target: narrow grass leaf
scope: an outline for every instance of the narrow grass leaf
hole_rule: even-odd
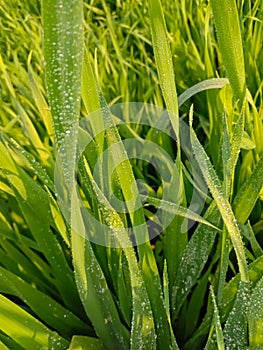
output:
[[[240,281],[235,301],[232,309],[229,315],[223,331],[226,349],[236,350],[243,349],[247,346],[247,318],[246,316],[250,298],[250,287],[248,283]]]
[[[151,24],[151,29],[153,45],[155,60],[157,68],[162,92],[166,105],[167,110],[172,113],[170,115],[171,121],[177,138],[179,141],[179,119],[178,104],[176,88],[174,74],[171,51],[168,41],[167,35],[167,31],[164,17],[162,7],[160,0],[149,0],[149,12]]]
[[[213,89],[220,89],[224,87],[225,85],[229,84],[229,80],[226,78],[212,78],[203,81],[192,86],[182,93],[178,98],[178,106],[180,107],[189,99],[198,93],[208,90]]]
[[[210,227],[202,224],[200,224],[195,231],[185,249],[178,269],[176,281],[173,290],[171,305],[174,305],[174,316],[178,315],[181,307],[191,290],[191,289],[196,283],[207,261],[216,238],[216,231]],[[218,210],[214,202],[212,203],[205,213],[204,218],[215,225],[218,225],[220,219]]]
[[[173,215],[177,215],[206,225],[220,232],[223,231],[205,219],[189,209],[186,208],[175,203],[161,199],[156,198],[154,197],[141,195],[142,199],[147,201],[150,205],[152,205],[157,208],[162,208],[162,210],[168,213]]]
[[[220,181],[203,147],[200,143],[194,131],[190,121],[190,136],[193,149],[194,153],[199,164],[199,166],[210,190],[216,202],[225,224],[227,228],[233,244],[237,258],[241,275],[241,278],[244,282],[248,280],[248,276],[245,253],[240,231],[238,227],[237,222],[230,205],[224,194]]]
[[[214,311],[214,324],[216,332],[217,346],[218,350],[223,350],[225,349],[224,342],[223,333],[220,320],[219,311],[217,305],[216,299],[212,286],[210,286],[210,291],[212,296],[212,300]]]
[[[234,94],[239,101],[241,107],[244,99],[246,86],[246,82],[244,60],[242,41],[238,14],[236,2],[235,0],[225,0],[219,1],[215,0],[211,0],[211,5],[215,24],[217,32],[217,36],[224,64],[226,68],[229,80]]]

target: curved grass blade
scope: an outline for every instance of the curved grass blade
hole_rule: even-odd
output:
[[[181,94],[178,98],[178,106],[180,107],[189,99],[196,94],[200,92],[212,89],[219,89],[223,88],[226,84],[229,84],[229,80],[226,78],[212,78],[203,81],[192,86]]]

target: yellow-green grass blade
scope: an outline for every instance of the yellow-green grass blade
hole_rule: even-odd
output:
[[[0,292],[15,296],[28,305],[33,312],[44,322],[61,334],[62,334],[67,338],[77,332],[85,333],[86,332],[92,332],[87,325],[77,317],[73,313],[57,302],[48,295],[41,292],[14,274],[0,266],[1,283]]]
[[[63,350],[67,347],[68,343],[64,338],[60,336],[56,333],[50,330],[38,320],[24,310],[13,302],[4,296],[0,294],[0,318],[1,330],[25,349],[33,349],[40,350],[44,348],[48,349],[53,347],[54,348]]]
[[[30,61],[31,61],[31,57],[32,51],[28,59],[28,71],[29,83],[34,100],[39,111],[41,117],[43,121],[48,135],[53,142],[54,136],[54,132],[52,124],[52,118],[50,110],[48,105],[45,99],[38,83],[36,80],[34,71],[32,69]]]
[[[211,5],[215,24],[217,32],[217,36],[223,60],[232,89],[235,96],[239,101],[241,107],[244,99],[246,86],[246,80],[245,71],[243,50],[241,33],[240,29],[239,18],[237,9],[236,0],[223,0],[219,1],[215,0],[211,0]]]
[[[70,344],[68,350],[103,350],[105,349],[102,342],[99,339],[85,336],[79,336],[75,335],[72,339]]]
[[[160,0],[149,0],[149,12],[151,24],[151,28],[153,45],[155,60],[157,68],[162,92],[165,102],[167,110],[171,113],[170,118],[178,141],[179,143],[179,116],[177,95],[175,81],[172,58],[171,52],[167,36],[167,31],[163,13],[162,6]]]
[[[3,172],[11,186],[15,195],[17,202],[30,230],[43,254],[44,254],[52,268],[56,280],[57,286],[61,293],[61,296],[68,307],[74,307],[74,310],[79,310],[80,302],[77,297],[76,289],[73,278],[73,273],[67,262],[63,251],[57,239],[52,232],[50,226],[54,223],[50,211],[48,194],[35,182],[17,165],[15,164],[4,145],[0,142],[0,162]]]
[[[228,230],[236,254],[241,275],[241,279],[244,283],[248,281],[248,274],[245,253],[241,235],[240,231],[238,227],[237,221],[234,215],[231,207],[224,193],[219,179],[205,151],[203,147],[200,143],[192,127],[192,117],[193,111],[191,108],[190,117],[190,136],[193,149],[195,155],[198,162],[200,168],[210,190],[216,202],[221,215]]]

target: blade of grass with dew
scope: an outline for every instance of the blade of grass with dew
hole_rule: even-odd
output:
[[[23,280],[4,268],[0,267],[1,283],[1,289],[4,284],[4,292],[17,297],[30,307],[30,308],[41,320],[60,333],[66,336],[75,332],[91,332],[88,326],[71,312],[67,309],[58,303],[48,295],[44,294],[27,283]]]
[[[46,76],[49,100],[57,143],[58,147],[60,147],[64,138],[67,133],[75,132],[78,125],[80,106],[81,82],[82,61],[83,53],[83,31],[82,24],[83,18],[82,1],[78,0],[73,3],[67,0],[46,0],[42,2],[42,10],[44,33],[44,55],[46,63]],[[71,152],[75,149],[76,135],[72,135],[72,145]]]
[[[175,201],[184,204],[185,200],[185,196],[181,164],[181,158],[179,120],[179,115],[177,95],[173,66],[172,57],[167,36],[167,30],[161,3],[160,0],[149,0],[149,14],[150,18],[152,39],[155,59],[163,97],[167,108],[173,129],[175,133],[177,144],[177,155],[175,165],[174,187],[170,193],[174,193]],[[166,229],[165,234],[164,248],[167,261],[168,273],[170,285],[170,294],[175,281],[177,268],[183,251],[187,243],[187,233],[181,234],[183,219],[176,216],[171,223]],[[177,251],[175,262],[174,252]],[[180,190],[176,192],[175,188]]]
[[[170,341],[170,330],[166,316],[162,295],[160,280],[156,264],[151,247],[148,240],[148,235],[144,217],[143,209],[141,203],[138,203],[139,197],[137,187],[131,186],[135,181],[130,164],[119,134],[108,107],[102,94],[98,88],[100,104],[102,109],[108,146],[117,145],[117,149],[112,156],[111,160],[115,166],[120,187],[127,204],[130,217],[135,233],[138,231],[139,237],[144,237],[143,240],[146,244],[140,244],[138,247],[139,256],[142,264],[142,269],[143,277],[145,281],[148,294],[150,299],[152,310],[154,313],[155,328],[157,333],[157,338],[159,342],[169,347]],[[90,80],[94,79],[94,75],[90,74],[89,79]],[[139,206],[134,205],[134,198],[138,205]],[[134,213],[135,207],[140,208]],[[96,81],[91,85],[96,87]],[[136,347],[136,342],[132,345]],[[136,229],[139,225],[140,230]],[[121,167],[119,164],[121,159]],[[140,326],[136,323],[136,327]],[[139,278],[139,272],[137,278]]]
[[[166,104],[167,110],[172,113],[170,116],[172,125],[177,138],[177,142],[179,142],[179,116],[177,95],[174,74],[171,52],[168,41],[167,35],[167,31],[163,13],[161,4],[159,0],[149,0],[149,12],[151,24],[151,28],[153,44],[154,54],[159,77],[163,96]]]
[[[239,190],[233,202],[233,209],[236,217],[241,223],[245,223],[254,207],[257,200],[262,189],[263,183],[263,155],[258,162],[255,167],[255,168],[250,176],[244,183]]]
[[[174,317],[178,316],[181,307],[186,299],[192,288],[196,283],[208,259],[216,237],[216,231],[207,225],[199,224],[185,249],[178,269],[176,281],[172,293],[171,305],[174,307]],[[204,218],[216,226],[219,224],[219,213],[215,203],[213,201],[205,213]]]
[[[104,116],[104,120],[107,132],[107,141],[109,146],[116,145],[115,152],[111,154],[111,162],[115,165],[118,181],[126,203],[134,232],[136,238],[137,235],[146,243],[138,245],[138,249],[139,257],[142,265],[142,272],[154,315],[155,327],[157,335],[157,339],[160,344],[165,344],[169,348],[170,340],[170,329],[166,316],[162,293],[160,279],[156,263],[150,244],[142,206],[130,163],[127,157],[127,155],[119,134],[108,107],[101,93],[99,94],[101,106]],[[135,211],[134,213],[134,208],[140,208]]]
[[[210,227],[220,232],[221,232],[221,229],[220,229],[205,219],[189,209],[186,208],[178,205],[175,203],[161,199],[156,198],[150,196],[140,195],[141,198],[150,204],[157,208],[161,208],[165,211],[169,213],[183,217],[201,223]]]
[[[216,334],[217,346],[218,350],[225,350],[224,342],[223,333],[220,320],[219,311],[217,305],[216,298],[212,286],[210,286],[210,291],[212,296],[212,300],[214,311],[214,324],[216,332]]]
[[[115,226],[123,231],[116,233],[115,240],[119,241],[120,247],[127,247],[123,249],[128,265],[130,274],[131,282],[133,312],[132,317],[131,344],[131,349],[136,349],[143,344],[143,348],[147,349],[148,347],[155,348],[155,335],[153,318],[151,306],[144,281],[141,272],[137,263],[133,248],[128,248],[130,244],[127,233],[119,216],[110,205],[110,204],[93,179],[87,163],[86,164],[87,173],[89,177],[95,194],[98,199],[98,202],[103,213],[103,217],[107,225],[112,225],[113,221]],[[143,307],[143,314],[142,311],[142,305]],[[113,233],[114,235],[114,228]]]
[[[34,349],[39,350],[44,348],[48,348],[65,349],[69,343],[64,338],[60,336],[56,333],[51,331],[38,320],[24,310],[13,302],[7,298],[0,294],[0,316],[1,330],[25,349]]]
[[[227,349],[242,349],[246,348],[247,344],[247,319],[246,315],[250,298],[250,288],[248,284],[240,281],[237,292],[236,297],[232,310],[231,310],[225,325],[223,333],[224,335],[225,345]]]
[[[228,230],[236,254],[241,275],[241,280],[244,282],[249,282],[246,260],[242,238],[237,223],[236,219],[234,215],[231,207],[228,201],[225,197],[222,187],[215,171],[209,159],[206,154],[204,149],[197,138],[192,126],[193,110],[192,105],[190,113],[190,136],[193,149],[201,170],[209,188],[215,200],[221,215]]]
[[[102,342],[98,339],[90,337],[82,336],[76,336],[78,335],[74,336],[73,337],[69,346],[68,350],[103,350],[105,349]]]
[[[181,94],[178,98],[178,106],[181,107],[185,102],[196,94],[201,92],[204,91],[212,89],[220,89],[224,87],[225,85],[229,84],[229,80],[226,78],[212,78],[203,81],[194,85]]]
[[[249,346],[257,348],[263,345],[263,336],[262,338],[263,330],[263,308],[262,304],[263,286],[263,279],[262,276],[256,285],[252,292],[248,309],[247,319],[248,319],[249,342]]]
[[[219,305],[220,310],[221,320],[222,322],[226,322],[228,316],[233,307],[234,302],[238,289],[240,281],[240,273],[238,273],[231,281],[227,283],[224,289],[223,297],[222,300]],[[263,256],[261,256],[248,265],[250,282],[251,284],[251,290],[255,287],[256,283],[262,278],[263,260]]]

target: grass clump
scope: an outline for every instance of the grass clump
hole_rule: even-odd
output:
[[[262,200],[263,173],[262,76],[262,15],[259,0],[246,2],[230,0],[208,2],[151,0],[139,2],[131,0],[125,2],[68,0],[13,2],[0,1],[1,21],[0,83],[2,103],[0,107],[1,132],[0,137],[0,347],[14,349],[202,349],[242,349],[262,347],[262,253],[263,231]]]

